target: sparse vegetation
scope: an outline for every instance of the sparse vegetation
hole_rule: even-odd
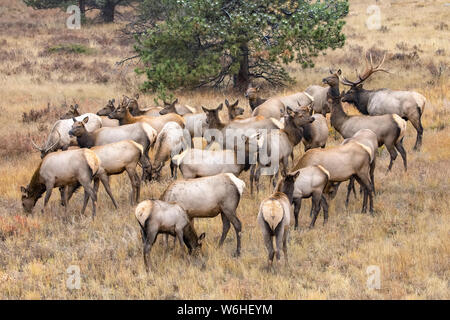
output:
[[[330,66],[338,67],[351,76],[361,61],[361,52],[374,47],[387,52],[386,67],[393,73],[374,76],[365,86],[369,89],[385,87],[400,90],[411,89],[422,93],[428,100],[423,117],[424,133],[422,152],[411,152],[415,139],[415,129],[409,123],[404,143],[408,154],[408,172],[404,173],[401,162],[397,161],[388,175],[385,171],[390,157],[384,149],[377,160],[376,179],[375,216],[360,214],[361,196],[356,200],[352,196],[349,208],[345,209],[345,188],[341,188],[336,197],[330,204],[328,223],[308,231],[310,200],[304,200],[299,221],[301,231],[291,230],[289,249],[290,269],[278,263],[276,272],[266,270],[266,253],[256,218],[260,202],[272,192],[267,179],[260,177],[265,189],[252,197],[247,187],[236,213],[242,223],[242,254],[240,258],[231,257],[236,241],[234,233],[230,233],[222,248],[216,248],[223,227],[220,217],[199,221],[194,225],[198,233],[206,232],[200,259],[182,258],[179,244],[174,253],[164,254],[165,250],[159,239],[152,250],[152,259],[158,267],[151,275],[146,275],[142,259],[142,245],[133,207],[128,204],[130,185],[126,175],[111,178],[112,191],[119,205],[116,211],[106,193],[100,188],[97,217],[93,222],[90,215],[80,216],[83,195],[80,191],[70,201],[67,215],[61,207],[57,190],[53,194],[45,215],[41,215],[42,199],[38,202],[34,214],[27,216],[23,213],[20,201],[20,186],[27,183],[40,160],[40,155],[31,148],[30,137],[41,144],[51,129],[52,120],[43,116],[36,122],[22,123],[22,113],[37,110],[75,99],[83,112],[96,112],[110,99],[135,92],[146,77],[135,76],[134,69],[142,65],[135,59],[118,66],[114,63],[134,54],[132,44],[120,38],[122,24],[89,25],[75,32],[64,28],[66,16],[61,10],[33,10],[18,0],[0,0],[0,196],[0,299],[395,299],[450,299],[449,281],[450,277],[450,196],[450,80],[447,72],[438,81],[427,83],[432,76],[427,66],[429,60],[437,67],[440,60],[449,65],[448,29],[435,27],[440,21],[448,21],[448,12],[444,7],[445,0],[423,2],[423,7],[416,11],[415,3],[407,0],[379,1],[386,33],[368,30],[365,26],[367,0],[350,0],[350,12],[342,33],[349,35],[345,46],[314,58],[315,68],[303,69],[295,62],[286,68],[298,84],[276,91],[270,85],[264,88],[265,96],[294,93],[312,84],[320,84]],[[240,98],[248,116],[249,109],[241,95],[234,91],[201,90],[175,92],[180,101],[201,110],[200,105],[215,107],[227,97],[230,102]],[[78,43],[94,48],[95,54],[41,54],[47,47],[63,43]],[[164,168],[161,182],[142,186],[141,199],[159,198],[169,183],[169,168]],[[81,290],[69,290],[66,286],[67,268],[72,265],[81,266]],[[381,290],[368,290],[366,268],[377,264],[381,270]],[[409,54],[418,51],[421,60],[390,59],[397,52]],[[152,106],[155,95],[140,95],[139,104]],[[338,145],[343,139],[334,140],[334,130],[330,128],[329,145]],[[94,71],[109,78],[108,82],[96,81]],[[396,46],[403,41],[409,49],[404,53]],[[355,109],[344,104],[346,113],[357,114]],[[303,152],[302,148],[295,148],[296,160]],[[248,185],[249,175],[243,173],[240,177]],[[413,20],[420,26],[411,30]],[[226,120],[225,109],[220,116]]]

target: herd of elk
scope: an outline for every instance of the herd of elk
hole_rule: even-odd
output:
[[[415,92],[386,90],[364,90],[361,85],[373,74],[385,70],[381,68],[385,58],[375,67],[371,55],[366,60],[366,70],[353,82],[344,77],[340,69],[323,79],[324,87],[315,85],[291,95],[268,98],[260,98],[260,87],[249,86],[245,94],[250,106],[250,117],[244,117],[244,108],[239,106],[239,99],[232,103],[225,99],[227,121],[221,120],[222,102],[217,108],[194,108],[177,101],[165,102],[163,107],[140,107],[138,94],[131,98],[125,96],[119,101],[112,99],[96,113],[81,114],[77,103],[53,125],[45,144],[40,148],[33,142],[33,146],[41,152],[41,159],[27,187],[21,187],[23,208],[28,214],[45,192],[44,209],[48,203],[54,187],[59,187],[61,195],[61,202],[67,211],[68,201],[81,185],[84,189],[83,214],[90,198],[93,205],[93,218],[96,212],[98,187],[101,181],[116,208],[118,204],[113,196],[108,177],[127,171],[131,184],[131,205],[138,204],[142,180],[159,180],[163,166],[169,161],[172,181],[158,200],[145,200],[136,206],[135,215],[141,229],[145,267],[150,270],[149,254],[158,234],[172,235],[191,252],[196,252],[206,234],[198,236],[194,226],[194,219],[221,216],[223,227],[219,245],[223,244],[232,224],[236,233],[236,255],[240,255],[242,224],[236,213],[245,188],[245,182],[239,178],[242,172],[250,170],[250,192],[260,189],[259,180],[262,173],[271,177],[273,193],[261,202],[257,218],[268,253],[269,267],[275,258],[279,261],[281,249],[288,263],[287,245],[292,215],[294,228],[298,229],[302,199],[311,198],[310,228],[314,227],[319,212],[323,209],[324,223],[328,220],[329,203],[335,196],[341,183],[348,180],[346,207],[356,180],[360,184],[363,195],[362,212],[374,212],[375,170],[378,148],[384,145],[390,154],[389,172],[399,151],[407,170],[406,152],[403,143],[406,132],[406,121],[410,121],[417,130],[415,150],[421,147],[423,130],[421,122],[426,98]],[[344,139],[343,143],[333,146],[326,146],[329,133],[326,113],[331,113],[329,119],[331,125]],[[354,105],[363,115],[348,115],[344,110],[343,101]],[[192,147],[193,138],[202,138],[208,145],[199,149]],[[294,148],[303,141],[305,151],[294,161]],[[340,84],[351,87],[347,92],[338,90]],[[138,164],[142,169],[142,179],[138,174]],[[178,168],[184,179],[177,178]],[[212,148],[213,143],[220,149]]]

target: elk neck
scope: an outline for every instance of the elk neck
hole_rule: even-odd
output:
[[[95,138],[93,133],[89,132],[85,129],[81,135],[76,137],[77,141],[78,144],[80,148],[90,148],[94,146],[95,146]]]
[[[339,101],[333,100],[330,120],[332,125],[336,130],[340,132],[340,130],[343,124],[347,121],[349,117],[345,112],[342,107],[342,104],[339,99]]]
[[[298,144],[302,140],[304,131],[304,127],[298,127],[295,125],[290,117],[286,117],[285,120],[285,128],[280,130],[285,133],[287,136],[289,140],[294,146]]]
[[[40,171],[42,163],[42,161],[41,161],[34,173],[27,188],[28,194],[29,196],[37,201],[42,195],[46,190],[45,184],[41,182],[40,175]]]

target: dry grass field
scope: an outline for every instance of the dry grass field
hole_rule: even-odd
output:
[[[264,190],[256,197],[245,191],[238,209],[238,216],[243,223],[242,254],[240,258],[231,257],[235,247],[235,233],[231,230],[223,247],[217,247],[222,228],[220,218],[197,221],[197,232],[207,232],[200,258],[182,257],[179,246],[165,254],[159,240],[151,252],[154,271],[147,275],[142,261],[142,245],[133,207],[128,204],[130,185],[127,176],[112,177],[112,188],[121,209],[115,210],[101,186],[97,218],[92,221],[89,208],[85,216],[80,215],[82,192],[78,192],[70,202],[67,215],[59,204],[59,192],[54,192],[46,213],[41,213],[43,199],[38,202],[32,215],[23,214],[20,199],[20,186],[28,183],[41,158],[31,147],[30,138],[42,144],[58,115],[66,111],[65,106],[77,102],[83,112],[98,111],[109,99],[136,92],[142,80],[134,74],[136,60],[117,67],[114,63],[132,54],[132,43],[120,37],[121,21],[113,25],[90,24],[77,31],[65,28],[66,13],[59,10],[37,11],[27,8],[20,0],[0,0],[0,299],[450,299],[450,128],[449,33],[450,7],[447,1],[379,0],[383,28],[370,31],[366,26],[368,1],[351,0],[345,33],[348,39],[344,47],[317,58],[315,68],[306,71],[292,64],[288,70],[298,80],[294,86],[282,89],[265,88],[264,96],[300,91],[312,84],[319,84],[331,66],[340,68],[352,79],[356,67],[362,68],[364,50],[371,49],[378,60],[387,51],[386,65],[393,73],[374,75],[366,88],[388,87],[393,89],[416,90],[428,99],[423,118],[425,133],[421,152],[412,152],[416,132],[409,123],[405,143],[409,167],[405,174],[400,158],[395,162],[392,172],[387,175],[388,153],[381,149],[376,171],[375,216],[361,214],[361,197],[352,200],[347,210],[344,205],[345,188],[341,188],[335,200],[331,202],[329,222],[323,226],[321,214],[315,228],[308,231],[310,200],[304,200],[300,218],[301,231],[292,230],[289,244],[290,268],[279,262],[273,270],[266,270],[266,253],[256,218],[260,201],[271,192],[264,176]],[[248,114],[249,107],[244,97],[230,91],[199,90],[194,92],[176,92],[181,101],[199,109],[201,105],[215,107],[226,98],[238,98]],[[158,198],[171,181],[167,178],[160,183],[152,183],[142,186],[141,199]],[[380,266],[381,289],[368,289],[366,268],[371,265]],[[72,291],[66,287],[70,265],[79,265],[81,272],[81,287]],[[22,122],[22,113],[46,108],[49,102],[51,109],[35,122]],[[140,102],[145,105],[152,105],[154,96],[141,94]],[[72,53],[57,48],[73,48],[75,44],[82,45],[83,52]],[[342,137],[336,140],[331,129],[328,145],[340,144]],[[248,172],[240,177],[249,184]],[[345,106],[349,112],[356,114],[355,108]],[[304,151],[297,147],[296,158]],[[168,177],[169,171],[166,166],[163,177]]]

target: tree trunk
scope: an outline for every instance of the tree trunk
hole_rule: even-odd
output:
[[[234,77],[234,87],[241,91],[245,91],[247,88],[250,82],[249,67],[249,54],[248,43],[243,43],[240,47],[241,50],[240,67],[238,74]]]
[[[101,15],[105,23],[110,23],[114,22],[115,4],[113,1],[107,1],[103,7],[101,9]]]
[[[85,0],[79,0],[78,3],[80,10],[82,20],[83,19],[85,18],[86,6]]]

